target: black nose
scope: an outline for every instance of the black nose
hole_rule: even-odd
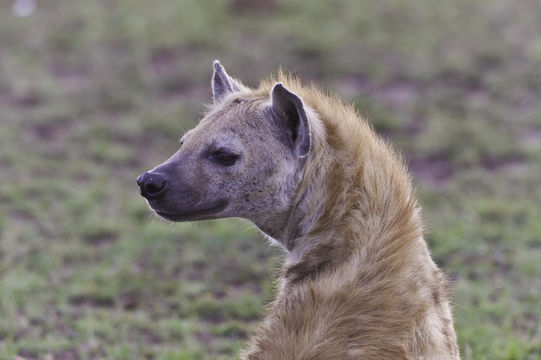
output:
[[[140,175],[137,179],[137,183],[140,188],[140,192],[142,196],[148,199],[154,199],[165,192],[166,186],[166,181],[163,176],[156,173],[147,172]]]

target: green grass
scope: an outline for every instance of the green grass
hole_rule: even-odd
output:
[[[210,95],[211,60],[219,58],[230,73],[252,84],[280,65],[354,103],[397,148],[404,152],[413,172],[430,227],[427,236],[434,257],[452,279],[457,330],[463,359],[541,359],[541,221],[541,77],[541,9],[534,0],[381,1],[211,1],[181,0],[173,2],[127,1],[68,1],[40,2],[34,15],[19,19],[10,13],[11,1],[0,1],[0,359],[182,359],[233,358],[258,322],[273,292],[273,279],[281,257],[248,223],[236,219],[188,224],[167,224],[151,215],[134,182],[137,175],[162,161],[176,150],[178,138],[196,123]]]

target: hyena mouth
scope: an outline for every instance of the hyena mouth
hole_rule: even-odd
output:
[[[157,215],[167,220],[172,221],[188,221],[209,219],[214,218],[211,216],[220,212],[226,208],[229,202],[227,199],[222,199],[208,207],[200,208],[196,208],[179,211],[162,211],[158,209],[153,209]]]

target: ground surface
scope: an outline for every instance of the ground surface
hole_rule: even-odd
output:
[[[429,225],[427,237],[435,258],[452,280],[457,330],[463,359],[541,359],[541,3],[535,0],[377,1],[276,1],[262,0],[208,1],[40,1],[34,15],[22,19],[11,15],[11,1],[0,0],[0,359],[231,359],[259,319],[272,294],[273,269],[277,269],[280,257],[247,222],[233,220],[188,224],[166,224],[150,214],[134,183],[137,175],[162,161],[175,150],[179,136],[197,122],[204,101],[210,101],[211,62],[215,57],[250,86],[279,64],[355,103],[406,156],[414,175]]]

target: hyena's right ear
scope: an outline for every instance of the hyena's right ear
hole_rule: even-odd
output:
[[[244,87],[228,75],[223,67],[218,60],[215,60],[213,65],[214,71],[212,81],[212,87],[214,102],[215,104],[220,102],[222,100],[229,94],[233,92],[238,92]]]

